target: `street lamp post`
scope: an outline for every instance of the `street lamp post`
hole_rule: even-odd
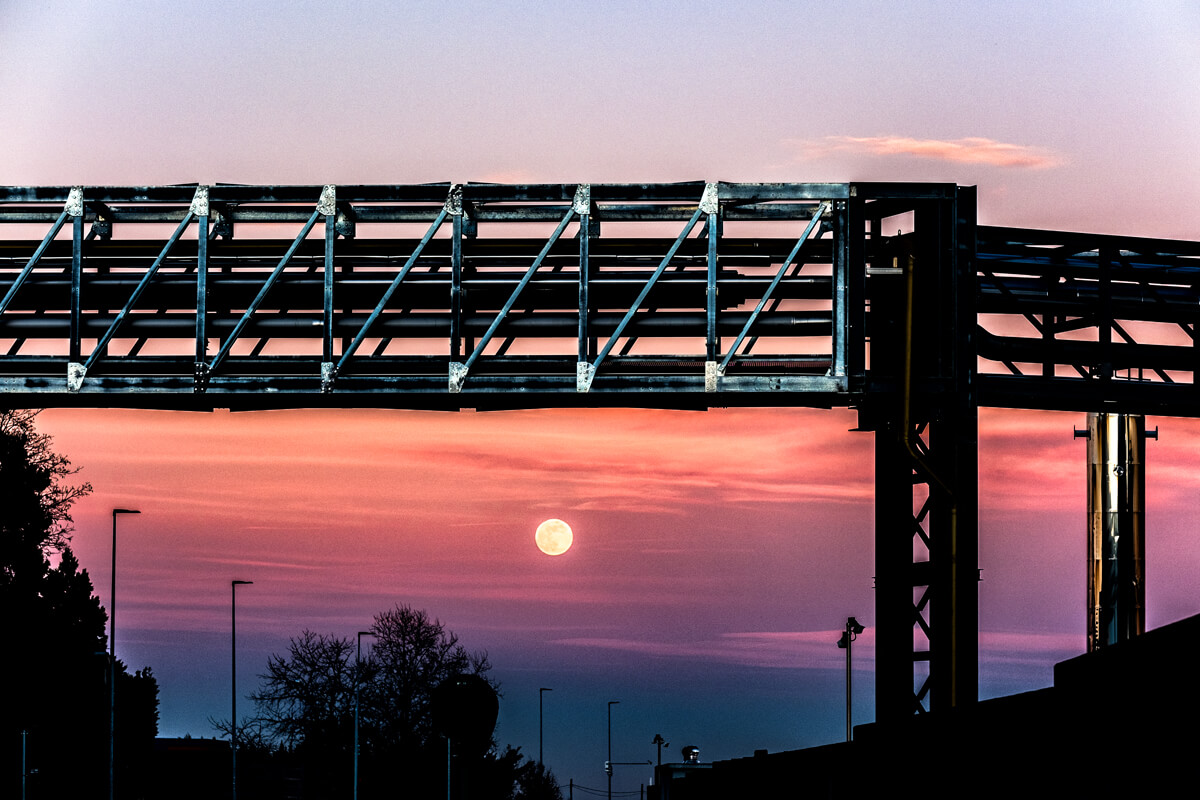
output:
[[[232,683],[231,698],[231,800],[236,800],[237,794],[237,769],[236,765],[237,733],[236,699],[237,695],[236,678],[236,588],[240,585],[251,585],[254,581],[231,580],[231,679]]]
[[[110,694],[110,726],[109,771],[109,800],[115,800],[115,686],[116,682],[115,667],[115,602],[116,568],[117,514],[140,514],[140,510],[120,508],[113,508],[112,513],[112,537],[109,608],[109,672]]]
[[[664,746],[669,747],[669,742],[667,742],[661,734],[656,734],[651,743],[657,745],[657,762],[658,766],[662,766],[661,755],[662,749]]]
[[[608,800],[612,799],[612,776],[613,772],[612,763],[611,736],[611,714],[612,706],[619,703],[621,701],[608,701],[607,707],[608,709],[608,760],[606,763],[606,770],[608,782],[608,788],[607,792]]]
[[[853,617],[848,617],[846,627],[838,643],[838,647],[846,650],[846,741],[850,743],[852,736],[852,698],[851,683],[852,679],[851,664],[852,642],[866,629]]]
[[[544,768],[543,753],[543,704],[542,699],[545,692],[552,691],[552,688],[539,688],[539,766]]]
[[[359,784],[358,774],[359,760],[359,709],[361,666],[361,640],[364,635],[375,636],[372,631],[358,631],[357,636],[357,647],[355,681],[355,707],[354,730],[353,767],[353,799],[357,800]]]

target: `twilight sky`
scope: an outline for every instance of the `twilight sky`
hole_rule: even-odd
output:
[[[1200,170],[1195,131],[1200,130],[1200,11],[1188,3],[622,3],[365,3],[4,2],[0,6],[0,184],[391,183],[431,181],[930,180],[979,185],[981,223],[1200,239]],[[872,624],[872,443],[851,412],[767,409],[697,413],[624,410],[432,413],[381,411],[213,413],[48,410],[39,421],[97,490],[77,508],[75,547],[107,605],[110,508],[127,505],[144,514],[120,519],[117,654],[135,667],[150,664],[161,681],[163,735],[209,735],[208,716],[228,716],[228,580],[255,580],[239,597],[239,692],[250,692],[267,658],[305,628],[349,636],[398,601],[423,607],[491,657],[504,688],[497,739],[537,756],[537,687],[546,685],[546,760],[561,779],[602,787],[606,700],[616,700],[613,755],[624,762],[653,758],[652,735],[701,747],[704,760],[831,742],[841,737],[843,676],[836,631],[849,613]],[[1052,663],[1084,649],[1084,445],[1070,437],[1083,415],[983,410],[981,417],[981,684],[984,697],[1050,684]],[[1198,423],[1158,418],[1163,438],[1149,444],[1148,615],[1152,627],[1195,613]],[[537,552],[532,532],[543,518],[560,516],[575,527],[575,547],[558,559]],[[856,649],[856,719],[872,719],[872,630]],[[634,790],[649,774],[626,767],[613,787]]]

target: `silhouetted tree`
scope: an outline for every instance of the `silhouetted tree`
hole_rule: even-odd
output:
[[[69,546],[71,503],[92,491],[89,484],[70,485],[67,480],[77,472],[65,457],[52,451],[49,437],[35,432],[35,411],[0,410],[0,612],[10,644],[4,664],[11,680],[4,713],[0,715],[0,746],[3,771],[0,796],[20,796],[22,737],[26,748],[26,769],[38,771],[31,780],[32,796],[100,796],[107,782],[109,690],[105,627],[107,616],[93,592],[91,581]],[[148,669],[131,676],[118,661],[118,755],[125,763],[148,754],[157,731],[157,684]],[[123,771],[132,776],[138,772],[127,764]]]
[[[491,666],[486,653],[470,653],[460,644],[457,635],[445,629],[440,620],[428,618],[427,612],[399,604],[393,609],[377,614],[371,628],[374,638],[370,652],[371,680],[364,682],[370,686],[374,724],[378,726],[380,739],[403,745],[425,747],[436,739],[440,741],[434,728],[431,701],[434,691],[449,678],[461,675],[477,675],[485,678]]]
[[[398,786],[412,791],[415,796],[431,796],[444,791],[446,747],[434,724],[432,700],[436,689],[446,681],[466,674],[485,677],[491,666],[485,653],[470,653],[460,644],[457,636],[425,612],[402,605],[377,615],[371,628],[374,638],[356,670],[356,641],[307,631],[291,640],[287,654],[270,656],[261,689],[251,695],[263,735],[274,745],[295,755],[296,763],[303,768],[306,795],[343,798],[352,792],[354,703],[356,678],[360,694],[360,796],[368,798],[395,794]],[[228,723],[213,723],[227,732]]]
[[[69,512],[74,502],[92,492],[90,483],[70,484],[66,480],[78,472],[66,457],[53,452],[49,435],[36,433],[34,425],[38,410],[0,410],[0,484],[3,488],[5,502],[0,521],[0,576],[9,581],[18,580],[32,553],[44,555],[60,550],[68,544],[72,521]]]
[[[515,800],[563,800],[563,794],[554,773],[543,765],[531,759],[526,759],[521,765],[518,772],[516,791],[514,796]]]
[[[562,793],[552,772],[537,762],[522,756],[519,748],[508,745],[501,751],[493,750],[474,768],[469,776],[468,796],[474,798],[487,798],[491,800],[563,800]]]

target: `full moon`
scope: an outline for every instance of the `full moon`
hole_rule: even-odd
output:
[[[559,555],[564,553],[571,547],[573,540],[573,534],[569,525],[561,520],[557,519],[548,519],[539,525],[535,534],[535,541],[539,550],[548,555]]]

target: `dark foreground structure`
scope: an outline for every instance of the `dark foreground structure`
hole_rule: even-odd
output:
[[[915,713],[977,715],[978,677],[978,407],[1200,416],[1200,242],[977,225],[975,188],[941,183],[769,183],[688,182],[665,184],[471,184],[276,186],[0,187],[0,402],[12,406],[152,407],[195,410],[318,407],[484,409],[577,406],[705,408],[736,406],[852,406],[875,439],[876,714],[881,726],[937,737],[942,723],[909,723]],[[908,768],[949,775],[940,749],[927,741]]]
[[[717,800],[721,798],[873,798],[908,796],[977,798],[1082,797],[1105,798],[1186,797],[1197,793],[1196,753],[1200,742],[1200,684],[1196,677],[1200,659],[1200,615],[1147,632],[1138,638],[1056,664],[1053,687],[977,703],[972,707],[922,715],[893,723],[856,726],[854,742],[715,762],[706,769],[686,769],[686,765],[663,765],[651,800]],[[935,771],[921,768],[935,755],[941,768]]]

